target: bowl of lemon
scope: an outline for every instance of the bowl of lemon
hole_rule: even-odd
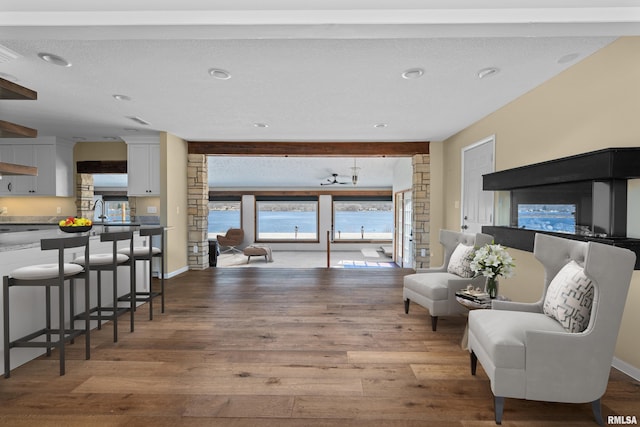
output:
[[[81,217],[69,217],[59,221],[59,227],[63,232],[72,233],[77,233],[86,232],[92,229],[92,221],[89,219]]]

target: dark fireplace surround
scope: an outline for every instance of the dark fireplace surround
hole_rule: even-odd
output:
[[[640,239],[627,238],[627,179],[640,178],[640,148],[610,148],[483,175],[483,190],[492,191],[510,191],[510,217],[508,226],[482,226],[483,232],[493,235],[496,242],[506,246],[532,252],[535,233],[544,233],[577,240],[598,242],[628,248],[637,254],[636,269],[640,269]],[[581,231],[571,234],[517,228],[517,206],[521,203],[544,204],[574,204],[576,208],[576,224]]]

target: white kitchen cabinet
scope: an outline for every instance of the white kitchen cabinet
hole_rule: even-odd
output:
[[[4,162],[37,167],[38,171],[38,176],[5,176],[0,182],[0,196],[58,196],[69,197],[74,195],[73,176],[73,153],[72,144],[63,141],[57,142],[55,137],[40,137],[33,143],[21,142],[17,144],[6,144],[0,145],[0,161]]]
[[[127,164],[128,182],[128,195],[133,196],[160,196],[160,148],[159,143],[128,143],[128,160]]]
[[[15,176],[7,175],[1,177],[0,182],[0,196],[9,196],[13,194],[14,186],[14,181]],[[11,145],[0,145],[0,162],[9,163],[14,163],[13,146]]]

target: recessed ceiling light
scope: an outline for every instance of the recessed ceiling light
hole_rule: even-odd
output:
[[[151,124],[150,123],[139,117],[135,116],[128,116],[127,118],[134,121],[139,124],[147,126]]]
[[[71,63],[65,59],[57,55],[48,53],[39,53],[38,56],[43,60],[52,64],[65,67],[71,67]]]
[[[558,59],[557,63],[562,64],[568,63],[573,61],[579,57],[581,55],[578,53],[572,53],[565,55]]]
[[[499,68],[493,67],[490,67],[479,70],[477,73],[477,77],[480,79],[486,78],[492,76],[496,74],[500,71]]]
[[[120,140],[121,139],[117,137],[107,136],[106,136],[101,137],[105,140],[109,140],[114,141]]]
[[[126,95],[119,94],[115,94],[113,95],[112,95],[114,99],[121,101],[131,101],[131,97],[130,97]]]
[[[85,137],[75,136],[74,136],[71,138],[75,141],[85,141],[86,139]]]
[[[131,132],[137,132],[140,130],[133,128],[124,128],[123,130]]]
[[[269,127],[269,125],[265,123],[254,123],[253,126],[259,128],[265,128]]]
[[[424,74],[424,70],[420,68],[413,68],[415,69],[410,69],[403,72],[402,74],[402,78],[407,79],[415,79],[419,78]]]
[[[228,72],[224,70],[216,68],[212,68],[207,72],[213,77],[217,79],[226,80],[231,78],[231,74]]]
[[[379,123],[374,125],[375,128],[386,128],[388,125],[385,123]]]

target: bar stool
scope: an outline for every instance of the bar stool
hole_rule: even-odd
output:
[[[134,332],[134,312],[133,301],[131,301],[131,307],[126,307],[118,306],[118,278],[117,269],[119,266],[128,265],[129,256],[118,252],[118,242],[129,240],[129,249],[133,249],[133,232],[129,231],[123,232],[107,232],[100,235],[101,242],[112,242],[112,253],[93,254],[89,255],[89,262],[91,266],[91,270],[97,272],[97,306],[90,308],[90,319],[98,321],[97,329],[102,329],[102,320],[111,320],[113,324],[113,342],[118,342],[118,317],[126,312],[130,312],[130,331]],[[101,279],[103,271],[111,271],[113,276],[112,291],[113,297],[111,306],[103,306],[102,301],[102,281]],[[130,293],[134,288],[134,281],[133,268],[129,266],[130,274]],[[71,262],[84,266],[86,258],[83,256],[79,256]],[[75,318],[83,318],[85,313],[75,314]],[[106,311],[112,314],[106,315],[102,313]]]
[[[90,320],[87,312],[84,318],[85,322],[85,329],[74,329],[73,312],[73,303],[70,304],[70,327],[65,329],[65,311],[64,284],[70,282],[71,301],[73,301],[73,292],[76,279],[84,279],[85,287],[85,308],[90,305],[90,264],[83,266],[65,262],[65,249],[84,247],[85,258],[89,257],[89,236],[77,236],[79,237],[45,239],[41,239],[41,250],[58,250],[58,263],[34,265],[20,268],[13,271],[7,276],[3,277],[4,350],[5,378],[10,378],[10,349],[16,347],[41,347],[46,348],[46,355],[51,356],[51,348],[59,348],[60,375],[65,375],[65,344],[69,342],[73,343],[75,338],[81,334],[85,334],[85,356],[88,361],[90,357]],[[10,339],[10,310],[9,288],[22,286],[44,286],[46,291],[46,323],[45,328],[14,340]],[[51,323],[51,287],[58,287],[58,329],[53,329]],[[46,341],[33,341],[44,334]],[[58,339],[54,342],[51,335],[58,335]]]
[[[149,302],[149,320],[153,320],[153,299],[157,296],[161,296],[161,312],[164,313],[165,309],[164,269],[164,227],[155,227],[153,228],[140,228],[139,233],[140,237],[149,237],[149,241],[147,246],[134,246],[133,249],[125,248],[118,251],[120,253],[129,256],[129,262],[132,266],[133,273],[135,278],[135,265],[137,261],[148,261],[149,265],[148,275],[149,281],[149,291],[138,291],[134,282],[132,292],[119,298],[120,301],[132,301],[134,311],[138,301]],[[152,288],[153,276],[153,270],[152,261],[155,257],[160,259],[160,275],[161,286],[160,291],[154,292]],[[159,247],[153,246],[152,239],[155,235],[160,237],[160,243]]]

